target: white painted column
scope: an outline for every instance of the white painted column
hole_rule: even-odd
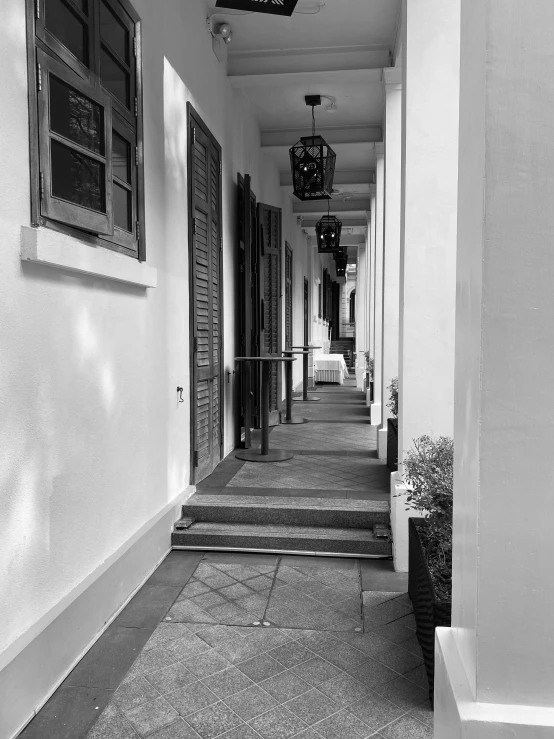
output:
[[[384,220],[385,198],[384,186],[385,180],[384,143],[375,143],[376,165],[376,190],[374,218],[375,222],[375,264],[374,287],[374,361],[374,400],[371,406],[371,425],[378,428],[382,419],[382,359],[383,337],[383,270],[384,248]]]
[[[549,0],[462,0],[457,322],[456,329],[454,547],[452,628],[437,632],[435,735],[437,739],[516,737],[522,739],[554,737],[554,591],[552,587],[554,554],[552,449],[554,445],[554,368],[553,317],[554,151],[551,132],[554,91],[554,58],[552,51],[554,4]]]
[[[388,420],[391,416],[391,412],[387,405],[390,395],[388,388],[393,378],[398,376],[399,331],[400,240],[401,198],[402,85],[401,84],[402,72],[400,68],[387,68],[382,71],[385,90],[385,216],[383,282],[383,324],[382,333],[383,339],[382,362],[382,423],[378,433],[378,455],[381,460],[387,457],[387,436]]]
[[[413,446],[413,439],[425,434],[433,437],[453,435],[454,379],[454,346],[456,270],[457,176],[458,148],[460,0],[403,0],[403,62],[402,195],[399,366],[399,471],[391,477],[391,519],[393,534],[393,554],[396,571],[408,571],[408,519],[414,512],[407,512],[401,480],[403,454]]]
[[[369,215],[368,230],[368,241],[370,253],[370,284],[369,317],[369,349],[371,358],[375,358],[375,232],[376,196],[376,188],[375,184],[370,184],[370,194],[371,210]]]
[[[363,390],[363,382],[365,375],[365,364],[364,353],[367,349],[367,330],[368,318],[366,314],[367,294],[368,287],[366,279],[366,273],[367,251],[365,245],[358,245],[358,256],[356,290],[356,349],[357,353],[356,358],[356,380],[358,390]]]

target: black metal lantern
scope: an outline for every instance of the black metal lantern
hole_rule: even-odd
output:
[[[262,13],[285,16],[291,16],[297,4],[298,0],[217,0],[215,7],[241,10]]]
[[[312,107],[312,135],[307,137],[301,137],[300,141],[289,150],[293,183],[294,193],[301,201],[327,199],[331,198],[336,160],[336,154],[321,136],[315,134],[315,106],[321,105],[321,96],[305,96],[306,104]]]
[[[333,253],[340,250],[340,241],[342,226],[342,222],[338,220],[336,216],[331,216],[328,202],[328,214],[320,219],[315,225],[318,249],[318,253]]]
[[[337,277],[344,277],[346,274],[347,262],[347,258],[343,258],[343,259],[336,260],[336,265],[335,263]]]

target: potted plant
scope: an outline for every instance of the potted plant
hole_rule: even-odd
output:
[[[370,355],[370,351],[364,352],[366,368],[366,388],[369,388],[370,394],[369,402],[373,402],[374,384],[373,385],[374,369],[374,359]]]
[[[409,519],[409,595],[413,605],[417,637],[422,650],[428,678],[430,700],[433,705],[434,671],[434,639],[436,626],[451,626],[452,535],[453,485],[453,440],[447,436],[433,439],[427,435],[414,440],[414,448],[406,453],[403,461],[404,469],[404,478],[408,488],[407,501],[409,508],[424,513],[423,517]]]
[[[398,377],[391,379],[391,383],[387,388],[390,393],[390,399],[386,406],[391,410],[392,417],[387,419],[387,466],[393,471],[398,470]]]

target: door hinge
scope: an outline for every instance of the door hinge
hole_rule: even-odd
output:
[[[135,36],[133,39],[133,53],[136,58],[137,55],[137,40]]]
[[[193,235],[195,235],[197,230],[197,219],[195,218],[193,218],[192,225],[192,231]]]
[[[42,71],[41,64],[37,62],[37,85],[38,91],[42,91]]]
[[[196,353],[198,350],[198,341],[197,337],[194,337],[193,344],[193,351]]]
[[[198,451],[195,450],[194,453],[194,467],[198,467],[199,465],[199,455]]]
[[[219,163],[219,168],[220,178],[222,175],[222,161],[220,158]]]
[[[192,140],[193,146],[196,142],[196,129],[194,126],[192,129]]]
[[[135,97],[134,100],[134,109],[135,117],[138,117],[138,97]]]
[[[224,250],[223,249],[223,239],[224,238],[220,237],[220,251]]]
[[[136,224],[136,237],[138,241],[140,238],[140,223],[137,219]]]
[[[135,147],[135,163],[137,167],[139,164],[139,151],[138,147]]]
[[[36,0],[35,4],[36,14],[36,18],[40,18],[40,0]]]
[[[41,172],[39,177],[40,183],[40,199],[43,200],[44,198],[44,174],[45,173]]]

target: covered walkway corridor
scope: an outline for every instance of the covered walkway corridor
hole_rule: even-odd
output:
[[[231,454],[198,488],[183,514],[205,520],[173,538],[179,544],[234,548],[341,552],[348,557],[214,551],[172,551],[24,732],[20,739],[140,739],[364,739],[371,736],[386,739],[430,739],[433,735],[426,676],[407,590],[407,575],[395,572],[390,558],[355,557],[355,552],[374,553],[372,522],[388,523],[389,470],[377,457],[375,435],[368,418],[364,396],[349,379],[344,386],[317,385],[320,402],[295,404],[295,414],[311,417],[308,425],[276,427],[270,435],[272,447],[293,450],[293,460],[271,464],[240,462]]]

